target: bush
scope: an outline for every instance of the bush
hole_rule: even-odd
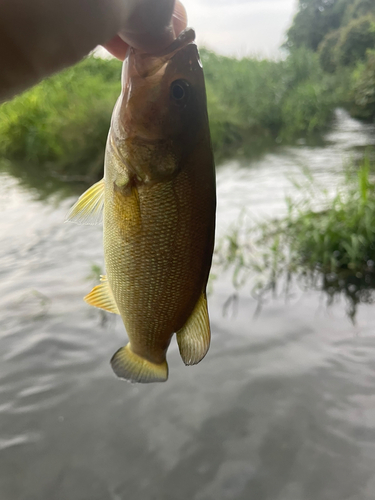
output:
[[[304,48],[292,52],[285,61],[275,61],[246,58],[239,60],[218,55],[206,50],[200,51],[206,78],[207,98],[213,147],[217,158],[238,153],[257,154],[280,138],[292,141],[297,137],[324,129],[327,120],[338,102],[333,78],[322,72],[316,55]],[[90,183],[102,174],[105,145],[113,107],[120,90],[120,73],[121,63],[116,60],[103,60],[89,57],[76,66],[46,80],[34,88],[0,107],[0,158],[36,165],[47,176],[62,177],[66,179],[84,176]]]
[[[292,25],[287,32],[287,41],[285,46],[290,49],[298,48],[304,46],[314,51],[317,51],[319,45],[328,34],[333,30],[340,28],[347,10],[353,0],[299,0],[299,9],[293,20]]]
[[[302,48],[297,51],[293,51],[284,63],[284,77],[287,81],[287,91],[282,102],[281,113],[281,121],[283,125],[280,131],[281,137],[288,140],[299,135],[309,135],[323,130],[328,124],[334,108],[340,104],[338,89],[335,78],[322,72],[317,55],[306,49]]]
[[[52,169],[56,174],[73,175],[83,171],[90,177],[97,177],[102,170],[105,144],[113,107],[120,90],[120,81],[121,63],[116,60],[103,60],[89,57],[76,66],[44,81],[37,86],[0,107],[0,156],[12,160],[25,161]]]
[[[348,6],[344,16],[343,25],[349,24],[353,19],[357,19],[366,15],[369,14],[375,15],[375,4],[373,0],[355,0],[352,4]]]
[[[205,74],[210,116],[218,115],[218,109],[222,116],[240,129],[265,130],[277,130],[280,126],[278,113],[279,109],[279,93],[278,89],[280,82],[282,69],[279,62],[246,58],[239,60],[217,55],[211,52],[202,49],[201,53]]]
[[[340,30],[335,30],[325,36],[318,48],[319,61],[323,70],[327,72],[332,73],[337,69],[337,46],[340,39]]]
[[[365,59],[367,49],[375,48],[375,17],[368,15],[352,21],[344,28],[341,29],[340,40],[337,45],[337,56],[338,62],[344,66],[353,65]]]
[[[352,114],[357,117],[368,120],[375,121],[375,51],[368,51],[365,63],[359,65],[354,75],[353,96],[352,94],[353,104]]]
[[[240,61],[217,55],[207,51],[202,51],[202,59],[205,71],[209,112],[213,141],[216,151],[226,144],[225,138],[238,146],[252,138],[274,138],[278,137],[288,140],[324,129],[335,106],[339,103],[334,85],[334,79],[322,72],[317,56],[309,50],[303,47],[292,51],[285,61],[269,61],[245,58]]]
[[[312,134],[326,127],[334,107],[330,101],[330,95],[323,86],[316,82],[311,82],[307,81],[299,85],[291,92],[287,95],[282,108],[282,119],[285,125],[281,131],[282,138],[289,139],[299,134]]]
[[[358,301],[370,302],[374,301],[375,279],[374,249],[375,245],[375,183],[371,178],[369,161],[365,160],[359,169],[349,169],[333,200],[310,180],[307,191],[303,191],[299,201],[288,200],[288,213],[285,217],[246,227],[241,224],[225,237],[218,247],[215,262],[225,268],[233,267],[233,282],[236,287],[242,287],[251,277],[256,279],[253,291],[259,295],[275,290],[278,283],[290,283],[294,278],[305,285],[324,290],[332,299],[336,293],[343,292],[349,300],[349,314],[353,319]],[[316,208],[319,200],[320,208]]]

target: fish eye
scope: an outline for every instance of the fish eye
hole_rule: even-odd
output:
[[[187,101],[189,97],[189,91],[190,91],[188,82],[184,80],[176,80],[171,84],[170,89],[170,94],[172,99],[176,104],[180,105],[184,105]]]

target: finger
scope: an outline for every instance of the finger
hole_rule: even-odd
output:
[[[99,44],[106,43],[119,58],[123,58],[127,48],[117,38],[113,40],[114,35],[122,30],[129,36],[129,40],[141,49],[149,51],[163,49],[173,41],[174,35],[171,20],[175,0],[49,0],[0,0],[0,102],[36,83],[42,78],[77,62]],[[126,36],[121,38],[127,43]]]
[[[187,24],[187,15],[186,10],[182,3],[178,0],[176,0],[172,17],[172,21],[173,33],[174,37],[172,39],[176,37],[186,28]],[[116,36],[103,45],[112,55],[121,60],[125,59],[129,45],[129,43],[125,42],[121,36],[117,35]],[[151,48],[155,51],[155,45]],[[131,37],[127,36],[128,42]]]
[[[187,26],[187,13],[185,8],[182,3],[178,0],[176,0],[174,11],[172,17],[172,23],[175,37],[177,37]]]
[[[119,35],[117,35],[102,46],[108,51],[108,52],[118,59],[122,61],[125,59],[129,45],[121,39]]]
[[[126,43],[142,51],[151,53],[160,51],[172,43],[175,37],[171,21],[173,10],[174,10],[175,0],[142,0],[137,5],[132,14],[128,19],[126,25],[118,34]]]

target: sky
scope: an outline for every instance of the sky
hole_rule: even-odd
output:
[[[188,26],[194,28],[196,32],[196,39],[199,46],[204,46],[218,53],[237,57],[254,56],[268,58],[278,58],[281,54],[279,49],[281,44],[285,41],[285,32],[291,24],[294,16],[297,11],[298,0],[182,0],[186,8],[188,16]],[[96,53],[104,58],[109,55],[103,48],[97,48]]]
[[[277,57],[279,53],[279,47],[283,43],[285,32],[290,25],[297,8],[298,0],[182,0],[188,12],[189,25],[196,30],[198,44],[203,45],[219,53],[239,57],[251,55],[262,57]]]

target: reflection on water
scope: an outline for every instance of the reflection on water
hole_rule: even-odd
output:
[[[327,309],[316,292],[296,292],[287,302],[279,297],[267,303],[257,320],[252,319],[258,303],[247,294],[240,295],[237,315],[222,316],[222,307],[232,288],[228,276],[219,277],[209,303],[213,334],[212,346],[206,359],[195,367],[183,367],[175,341],[169,351],[170,379],[167,383],[136,387],[115,379],[109,364],[110,356],[125,342],[125,333],[118,316],[109,315],[103,324],[100,312],[88,307],[81,299],[92,285],[88,277],[93,264],[102,266],[101,228],[62,224],[73,197],[57,205],[35,201],[33,193],[3,173],[0,205],[2,213],[0,237],[1,343],[0,397],[0,498],[6,500],[125,500],[211,500],[231,499],[242,500],[373,500],[375,488],[375,308],[361,305],[355,327],[348,320],[340,302]],[[308,162],[323,182],[335,185],[335,172],[351,149],[369,143],[371,131],[341,113],[330,145],[315,149],[303,145],[274,152],[248,166],[233,162],[218,169],[218,233],[223,234],[245,206],[257,217],[284,211],[284,194],[292,189],[284,174],[299,171],[299,165]],[[345,144],[339,145],[342,134],[346,135]]]
[[[259,308],[267,297],[279,292],[289,295],[295,287],[323,291],[329,305],[342,296],[346,301],[348,316],[354,321],[358,303],[372,304],[374,300],[375,278],[372,257],[363,255],[363,266],[351,272],[345,264],[334,274],[327,265],[325,273],[316,261],[314,268],[308,257],[304,260],[303,252],[308,252],[308,245],[313,239],[311,235],[323,227],[327,228],[327,243],[317,242],[316,259],[323,261],[323,248],[331,252],[340,241],[335,240],[342,230],[330,217],[301,217],[298,200],[307,211],[318,212],[320,207],[326,207],[330,197],[336,196],[338,189],[352,196],[352,208],[345,211],[345,216],[352,219],[356,216],[353,204],[361,193],[357,186],[357,176],[344,183],[345,169],[349,164],[363,163],[363,157],[375,157],[375,125],[363,124],[350,118],[344,110],[337,110],[335,120],[336,126],[325,138],[326,146],[312,148],[299,141],[300,147],[283,147],[276,153],[269,153],[262,160],[252,163],[250,169],[234,161],[219,172],[219,187],[222,191],[219,201],[228,196],[222,204],[223,209],[219,221],[219,236],[220,246],[213,271],[218,274],[230,264],[236,288],[246,286],[259,298]],[[304,226],[309,236],[305,239],[296,227]],[[276,238],[285,228],[290,236]],[[287,221],[279,224],[274,221],[287,215]],[[278,248],[277,254],[273,254],[271,249],[275,244]],[[237,197],[231,204],[230,199],[235,191]],[[286,197],[292,198],[293,203],[286,204]],[[369,235],[365,243],[370,249]],[[373,193],[372,182],[368,193]],[[336,202],[336,210],[341,205]],[[228,304],[233,299],[229,295]]]
[[[237,219],[244,207],[251,209],[254,218],[260,218],[286,213],[285,197],[295,194],[291,178],[298,179],[303,176],[303,169],[307,167],[318,183],[323,186],[334,189],[337,184],[337,173],[342,171],[344,166],[347,161],[362,157],[365,152],[370,156],[375,153],[375,126],[361,123],[353,119],[343,110],[337,110],[333,129],[326,137],[326,145],[319,147],[300,145],[296,147],[285,146],[254,161],[249,165],[245,160],[241,162],[237,161],[229,162],[219,168],[217,174],[219,199],[218,210],[218,228],[220,236]]]
[[[323,275],[323,281],[321,288],[328,296],[328,305],[331,305],[336,299],[340,299],[342,295],[346,300],[347,305],[346,310],[350,319],[354,322],[360,304],[365,304],[372,305],[375,301],[375,278],[373,270],[371,272],[363,273],[357,273],[357,275],[341,273],[339,276],[333,273]]]
[[[52,168],[47,165],[42,168],[38,165],[32,163],[12,162],[4,159],[0,161],[0,172],[6,173],[18,179],[19,185],[29,189],[34,193],[34,197],[40,200],[45,200],[53,196],[55,200],[61,199],[81,193],[89,186],[91,182],[95,182],[100,179],[94,179],[81,175],[71,176],[67,177],[59,175]]]

